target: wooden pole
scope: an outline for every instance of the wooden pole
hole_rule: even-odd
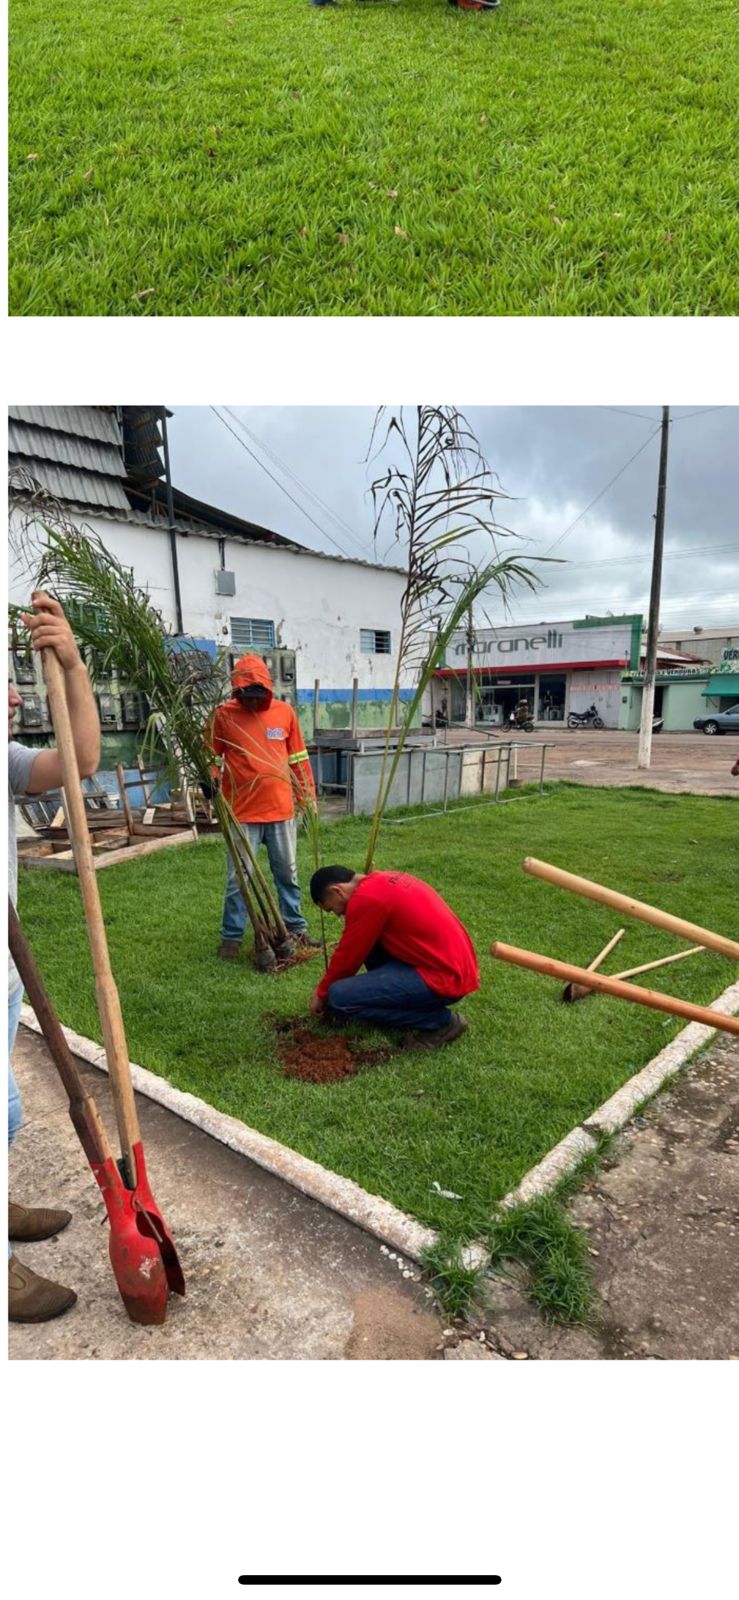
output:
[[[672,932],[679,937],[689,939],[732,960],[739,960],[739,943],[647,904],[591,881],[533,858],[526,858],[523,863],[524,871],[553,884],[609,906],[622,912]]]
[[[104,921],[87,822],[71,722],[67,703],[63,669],[53,650],[47,648],[41,651],[44,678],[61,767],[69,831],[73,846],[95,975],[96,998],[101,1022],[117,1124],[127,1169],[127,1184],[134,1189],[137,1184],[137,1168],[134,1147],[141,1139],[131,1079],[128,1052],[119,997],[110,962]]]
[[[683,1017],[739,1036],[739,1019],[681,999],[629,984],[619,979],[606,977],[598,973],[496,941],[491,947],[490,953],[494,958],[530,969],[540,973],[658,1010]]]

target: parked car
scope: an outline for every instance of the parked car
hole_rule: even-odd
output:
[[[724,712],[716,712],[694,720],[693,725],[695,729],[701,730],[708,735],[712,735],[734,731],[739,731],[739,702]]]

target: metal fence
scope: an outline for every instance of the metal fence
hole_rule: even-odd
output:
[[[478,796],[484,804],[499,802],[506,791],[532,782],[537,784],[539,795],[544,792],[546,751],[555,747],[551,742],[524,740],[488,745],[405,749],[401,755],[388,799],[389,809],[436,805],[443,814],[453,800]],[[353,815],[370,815],[374,808],[382,763],[381,753],[358,751],[348,753],[346,780],[347,811]]]

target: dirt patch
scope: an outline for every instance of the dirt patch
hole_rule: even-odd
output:
[[[441,1324],[433,1313],[394,1290],[370,1290],[358,1293],[353,1304],[353,1326],[344,1351],[344,1360],[433,1360],[439,1341]]]
[[[340,1031],[318,1030],[306,1021],[273,1017],[272,1025],[277,1037],[277,1052],[284,1075],[308,1082],[324,1084],[338,1082],[355,1075],[362,1069],[387,1061],[391,1053],[387,1047],[366,1048]]]

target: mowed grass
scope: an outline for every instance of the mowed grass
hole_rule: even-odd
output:
[[[11,0],[11,312],[16,315],[728,315],[739,311],[739,169],[736,133],[739,55],[735,0],[690,6],[679,0],[506,0],[497,14],[462,13],[439,0],[344,0],[340,10],[311,10],[305,0],[193,0],[186,8],[166,0]]]
[[[463,1003],[470,1030],[460,1042],[438,1053],[395,1053],[387,1063],[334,1086],[304,1084],[281,1076],[267,1014],[302,1016],[322,968],[321,956],[278,977],[258,977],[247,964],[229,965],[215,959],[225,870],[220,840],[210,840],[101,872],[98,877],[132,1059],[444,1230],[451,1239],[483,1230],[498,1199],[559,1139],[667,1043],[683,1024],[660,1013],[600,996],[567,1008],[554,981],[491,960],[488,949],[494,937],[587,965],[620,923],[610,910],[533,880],[520,870],[523,856],[533,853],[722,931],[736,931],[739,878],[735,845],[736,805],[730,800],[561,787],[547,797],[384,827],[377,866],[405,868],[426,879],[445,895],[474,935],[480,959],[482,990]],[[21,870],[20,914],[62,1020],[81,1033],[101,1039],[77,882],[66,875]],[[706,952],[655,975],[664,990],[707,1004],[735,977],[734,964]],[[613,972],[684,946],[668,935],[634,920],[606,968]],[[361,866],[367,824],[348,820],[325,829],[325,859]],[[311,868],[303,845],[300,866],[304,885]],[[456,1201],[438,1196],[433,1184],[462,1196]]]

